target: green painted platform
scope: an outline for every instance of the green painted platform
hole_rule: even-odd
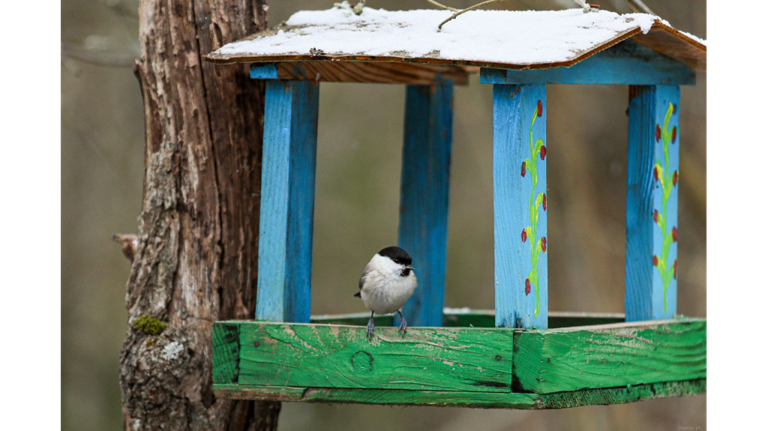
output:
[[[599,404],[619,404],[647,399],[700,394],[706,391],[706,319],[680,317],[672,320],[625,323],[621,314],[550,313],[549,329],[525,331],[494,327],[494,312],[446,309],[443,328],[411,327],[403,337],[391,325],[391,317],[379,317],[373,340],[366,339],[367,316],[363,314],[315,317],[310,324],[239,321],[217,322],[214,326],[213,379],[216,396],[233,399],[402,405],[454,406],[486,408],[535,409],[563,408]]]

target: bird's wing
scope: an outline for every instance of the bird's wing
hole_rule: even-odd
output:
[[[358,287],[359,285],[359,290],[362,290],[368,277],[373,270],[372,265],[371,267],[370,261],[366,266],[359,280]],[[359,296],[359,293],[355,296]]]
[[[359,281],[359,291],[354,294],[353,296],[356,297],[361,297],[361,292],[365,282],[368,272],[364,272]]]

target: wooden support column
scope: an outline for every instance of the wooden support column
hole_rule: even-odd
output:
[[[630,87],[629,116],[627,216],[626,267],[626,290],[625,305],[627,321],[655,320],[672,318],[676,315],[677,293],[677,227],[679,164],[679,87],[666,85]]]
[[[401,186],[399,245],[411,255],[418,280],[418,288],[403,309],[403,314],[410,326],[442,326],[445,284],[450,161],[452,134],[452,106],[453,84],[449,81],[436,85],[408,85],[406,92],[405,129]]]
[[[546,178],[546,85],[516,85],[494,84],[494,105],[493,172],[494,202],[495,292],[496,326],[501,327],[529,328],[547,329],[548,317],[547,227]]]
[[[271,80],[267,82],[264,130],[261,212],[259,231],[259,265],[256,318],[273,321],[308,323],[310,316],[310,280],[311,276],[315,175],[319,88],[317,83],[310,81],[281,81]]]

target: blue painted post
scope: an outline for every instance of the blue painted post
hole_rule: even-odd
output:
[[[264,130],[261,212],[259,231],[259,262],[256,318],[265,320],[308,323],[310,316],[310,289],[315,181],[316,147],[319,87],[317,83],[310,81],[283,81],[271,80],[267,82]]]
[[[546,85],[513,85],[495,84],[493,94],[494,110],[493,167],[494,207],[495,273],[495,293],[496,326],[501,327],[528,328],[547,328],[548,302],[546,183]]]
[[[450,161],[452,134],[452,105],[453,87],[452,82],[429,86],[407,86],[402,174],[399,235],[399,245],[411,255],[418,280],[418,288],[403,309],[404,316],[411,326],[442,326],[445,284]]]
[[[679,161],[679,86],[657,85],[656,86],[630,86],[628,158],[627,225],[626,261],[626,295],[625,299],[626,321],[634,321],[666,319],[675,317],[677,300],[677,228]]]

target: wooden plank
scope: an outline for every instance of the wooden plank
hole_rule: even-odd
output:
[[[477,60],[476,56],[468,56],[444,55],[450,52],[456,53],[452,43],[459,39],[444,38],[437,43],[442,46],[428,53],[409,51],[409,43],[404,43],[399,46],[392,46],[390,51],[373,54],[360,53],[359,42],[353,50],[341,49],[331,52],[317,49],[300,52],[291,49],[282,52],[251,50],[242,46],[238,49],[227,48],[208,54],[205,60],[217,63],[235,63],[307,61],[362,62],[379,62],[401,64],[463,65],[490,68],[526,70],[531,69],[544,69],[560,67],[570,67],[595,55],[625,40],[632,39],[682,63],[699,71],[706,70],[706,45],[699,40],[656,20],[648,33],[643,33],[639,26],[616,31],[611,34],[598,35],[590,46],[577,49],[570,49],[571,54],[549,59],[534,63],[516,56],[516,53],[531,48],[511,42],[504,47],[507,57],[492,61]],[[302,31],[306,28],[283,25],[251,36],[243,40],[264,39],[268,40],[282,32]],[[319,46],[323,46],[323,31],[336,37],[341,29],[319,26],[317,30],[306,34],[317,42]],[[357,27],[356,32],[364,37],[370,34],[380,39],[378,32],[382,30],[374,26]],[[477,34],[466,34],[464,38],[479,40],[484,36]],[[284,45],[285,37],[278,36],[275,40]],[[561,40],[562,44],[572,47],[569,40]],[[398,28],[396,32],[403,34],[404,28]],[[384,33],[392,33],[393,29],[387,29]],[[498,42],[494,41],[487,41],[486,45]]]
[[[494,310],[479,310],[461,309],[445,308],[443,312],[443,326],[448,327],[464,327],[487,328],[495,328],[495,314]]]
[[[706,62],[707,46],[696,39],[671,27],[656,22],[648,33],[639,33],[633,37],[633,40],[680,62],[692,68],[697,71],[706,72]]]
[[[687,396],[706,392],[706,379],[677,382],[667,382],[617,388],[596,389],[550,394],[472,392],[422,391],[360,389],[307,388],[291,387],[247,387],[240,385],[213,385],[217,398],[271,401],[338,403],[349,403],[382,405],[457,407],[520,409],[557,409],[593,405],[606,405],[621,404],[650,399]]]
[[[216,322],[213,327],[212,334],[212,344],[214,353],[212,359],[212,370],[213,382],[217,384],[222,384],[237,383],[239,371],[239,354],[240,350],[239,325],[220,322]]]
[[[600,325],[617,323],[621,323],[625,321],[623,313],[597,313],[575,312],[562,312],[548,311],[548,328],[562,328],[582,326]]]
[[[495,84],[493,92],[494,110],[493,161],[495,276],[495,292],[496,324],[500,327],[529,328],[547,328],[548,280],[546,249],[547,224],[546,201],[546,92],[544,85],[513,85]]]
[[[531,62],[528,56],[517,57],[516,53],[531,47],[520,45],[520,37],[515,41],[510,40],[504,47],[506,58],[497,58],[477,61],[477,55],[467,55],[468,51],[464,50],[463,58],[456,55],[456,49],[463,50],[454,43],[461,39],[440,37],[432,42],[436,48],[426,54],[419,46],[415,53],[409,40],[422,40],[417,44],[422,45],[425,34],[420,32],[413,33],[409,24],[390,21],[384,30],[378,23],[358,23],[352,35],[348,29],[319,23],[308,33],[306,25],[298,26],[283,25],[250,36],[206,55],[206,60],[216,63],[247,63],[262,62],[275,63],[291,61],[377,62],[448,65],[460,65],[499,68],[526,69],[570,66],[641,32],[640,26],[614,22],[611,29],[605,28],[589,42],[574,48],[573,40],[565,40],[559,35],[563,46],[568,46],[568,50],[554,50],[560,55],[549,55],[537,62]],[[286,47],[286,39],[280,32],[293,34],[305,40],[301,45],[315,44],[320,48]],[[494,37],[489,38],[487,33],[464,34],[463,38],[470,38],[481,44],[498,44],[498,39]],[[338,46],[329,50],[327,40],[338,39],[340,34],[357,41],[351,46]],[[382,50],[381,39],[392,34],[399,34],[399,40],[392,43],[390,49]],[[375,52],[366,52],[359,43],[367,39],[369,46],[376,47]],[[575,31],[582,34],[585,28],[581,27]],[[255,43],[241,44],[246,41],[254,41]],[[506,18],[515,18],[513,13]],[[408,33],[412,37],[402,37]]]
[[[665,382],[641,385],[631,385],[619,388],[592,389],[577,391],[546,394],[540,395],[540,408],[557,409],[577,407],[591,405],[609,405],[624,404],[643,400],[687,396],[706,393],[706,379],[693,380],[673,382]]]
[[[309,323],[353,326],[366,326],[370,318],[371,314],[370,312],[364,312],[360,313],[355,313],[332,315],[328,315],[312,316]],[[376,315],[374,318],[375,327],[394,326],[393,315]]]
[[[638,321],[671,318],[676,315],[677,295],[677,232],[679,149],[679,86],[632,86],[630,90],[629,115],[626,262],[626,287],[625,306],[627,321]]]
[[[429,391],[381,390],[338,390],[323,388],[310,388],[303,394],[303,400],[311,402],[355,403],[381,405],[414,405],[440,407],[504,408],[519,409],[531,409],[536,407],[536,396],[532,394],[525,394],[490,392],[451,392]]]
[[[512,344],[513,331],[500,329],[437,328],[410,328],[406,336],[401,336],[395,328],[375,328],[373,341],[368,341],[365,327],[283,324],[264,322],[237,322],[240,326],[240,372],[238,381],[240,385],[396,389],[502,392],[511,390]]]
[[[447,252],[447,235],[450,161],[451,157],[453,86],[448,84],[432,86],[407,86],[401,184],[399,235],[399,246],[408,252],[412,258],[419,286],[403,308],[404,317],[411,326],[442,326]],[[399,315],[394,322],[399,324]]]
[[[267,85],[264,130],[261,212],[259,231],[259,263],[256,318],[273,321],[285,321],[308,322],[310,315],[310,281],[311,271],[316,149],[318,110],[318,84],[310,81],[269,81]]]
[[[693,85],[696,81],[695,71],[686,65],[631,40],[627,40],[595,55],[571,67],[525,70],[482,69],[479,82],[493,84],[598,84],[651,85],[664,84]]]
[[[557,328],[607,324],[624,322],[624,313],[600,313],[566,312],[548,311],[548,328]],[[492,310],[470,310],[466,312],[457,312],[446,309],[444,316],[444,321],[443,326],[450,327],[474,327],[476,328],[495,327],[495,312]]]
[[[236,384],[218,384],[214,383],[214,392],[217,398],[231,399],[267,401],[292,402],[297,402],[304,401],[303,396],[307,388],[302,387],[272,386],[260,386]]]
[[[470,310],[443,308],[443,321],[441,326],[446,327],[462,327],[491,328],[495,328],[495,314],[493,310]],[[363,326],[367,325],[370,314],[368,311],[361,313],[354,313],[334,315],[330,315],[312,316],[311,323],[324,324],[349,325],[354,325]],[[392,315],[378,316],[375,316],[375,327],[395,325],[394,319]]]
[[[624,313],[597,313],[548,311],[548,328],[555,328],[595,325],[625,322]],[[495,327],[495,310],[479,310],[444,308],[443,313],[443,322],[441,326],[448,327],[460,327],[491,328]],[[353,325],[366,326],[371,313],[364,312],[336,315],[312,316],[311,323],[326,324]],[[390,326],[394,325],[393,316],[375,316],[375,323],[376,327],[385,326]]]
[[[255,63],[249,66],[250,79],[259,80],[275,80],[279,79],[278,67],[278,63]],[[294,79],[286,78],[286,80],[309,80],[307,79]]]
[[[629,385],[700,379],[706,378],[706,319],[678,319],[673,320],[532,331],[519,331],[515,333],[514,372],[514,392],[550,393],[595,388],[625,387]]]
[[[214,385],[214,390],[217,396],[227,399],[241,399],[270,401],[338,403],[347,403],[381,405],[388,405],[454,407],[528,409],[536,408],[539,401],[540,396],[536,394],[528,394],[504,392],[470,392],[358,389],[315,388],[305,387],[257,387],[238,385]]]
[[[255,63],[250,66],[251,79],[306,80],[325,82],[369,83],[424,85],[442,84],[448,82],[458,85],[467,85],[469,73],[478,73],[480,68],[444,65],[351,62],[317,61],[300,61],[298,62],[263,63]]]

